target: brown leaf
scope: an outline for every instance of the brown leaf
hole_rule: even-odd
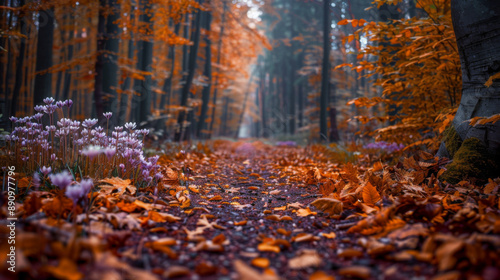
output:
[[[381,198],[380,195],[376,189],[371,183],[367,182],[367,183],[363,188],[362,193],[363,201],[368,205],[372,206],[376,204]]]
[[[322,261],[322,260],[319,254],[314,250],[304,250],[301,255],[298,256],[293,258],[288,261],[288,266],[292,269],[301,269],[311,267],[317,267],[321,265]]]
[[[270,263],[269,259],[265,258],[254,258],[251,262],[251,264],[257,267],[264,268],[265,268],[269,267]]]
[[[358,265],[353,265],[355,266],[351,266],[339,269],[338,272],[340,275],[345,276],[354,277],[362,279],[367,279],[371,277],[371,269],[367,267]]]
[[[315,272],[309,276],[309,280],[335,280],[335,277],[328,275],[325,272],[321,271],[317,271]]]
[[[330,198],[319,198],[312,202],[311,205],[314,206],[320,210],[330,215],[337,215],[341,214],[343,210],[342,203],[342,202],[336,199]]]
[[[132,180],[128,179],[124,180],[120,178],[116,177],[112,177],[114,178],[107,178],[100,181],[100,182],[105,183],[106,183],[112,186],[112,188],[106,188],[105,186],[101,186],[101,191],[103,191],[107,194],[111,194],[114,190],[117,190],[119,195],[121,195],[127,190],[133,195],[135,195],[136,191],[136,187],[130,184]]]
[[[56,266],[49,266],[45,267],[45,270],[49,273],[55,277],[59,279],[70,280],[77,280],[82,279],[84,275],[80,272],[79,273],[78,267],[74,262],[68,259],[64,258],[59,261],[59,264]]]
[[[302,209],[298,209],[296,213],[297,213],[297,215],[301,217],[305,217],[311,215],[315,215],[318,213],[316,212],[312,212],[309,207],[308,208]]]
[[[279,277],[270,274],[265,272],[261,274],[256,270],[244,263],[244,262],[240,260],[236,260],[233,262],[234,268],[239,275],[239,280],[279,280]]]

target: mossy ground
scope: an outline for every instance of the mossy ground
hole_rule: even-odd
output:
[[[450,125],[444,132],[444,142],[447,150],[451,157],[453,158],[456,152],[458,151],[462,144],[462,140],[456,131],[456,130],[453,125]]]
[[[455,184],[465,179],[476,178],[478,183],[482,183],[486,182],[488,178],[497,176],[499,164],[489,155],[486,148],[478,138],[469,138],[462,143],[453,155],[453,162],[447,166],[447,170],[441,177],[441,179],[453,184]]]

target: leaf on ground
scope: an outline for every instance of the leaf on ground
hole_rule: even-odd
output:
[[[59,261],[59,264],[56,266],[48,266],[43,269],[53,276],[59,279],[72,280],[77,280],[82,279],[84,275],[83,274],[79,272],[78,267],[74,262],[68,259],[64,258]]]
[[[372,206],[376,204],[381,198],[380,195],[374,186],[369,182],[367,182],[367,184],[363,187],[362,194],[363,200],[367,205]]]
[[[269,259],[265,258],[254,258],[251,262],[252,265],[258,267],[262,268],[266,268],[269,267],[270,263]]]
[[[239,275],[239,280],[279,280],[279,277],[275,275],[272,271],[273,270],[265,270],[264,273],[261,273],[244,263],[243,261],[239,260],[235,260],[233,263],[234,268]]]
[[[302,269],[310,267],[317,267],[321,265],[322,261],[322,260],[319,254],[314,250],[312,250],[308,249],[310,250],[305,250],[298,256],[293,258],[288,261],[288,266],[292,269]]]
[[[371,269],[365,266],[355,265],[339,269],[338,272],[341,276],[346,276],[353,277],[361,279],[367,279],[371,277]]]
[[[297,213],[298,216],[305,217],[311,215],[317,215],[317,212],[315,212],[311,211],[309,207],[308,207],[304,209],[298,209],[296,213]]]
[[[124,180],[120,178],[116,177],[112,177],[114,178],[107,178],[100,181],[100,182],[105,183],[106,183],[112,186],[112,188],[106,188],[105,186],[101,186],[101,191],[103,191],[107,194],[111,194],[114,190],[117,190],[119,195],[121,195],[127,190],[133,195],[135,195],[136,191],[137,188],[135,186],[131,185],[131,180],[129,179]]]
[[[330,198],[320,198],[310,203],[313,207],[314,206],[325,213],[329,214],[330,215],[338,215],[342,213],[343,209],[343,207],[342,202],[336,199]]]
[[[322,271],[317,271],[315,272],[309,276],[309,280],[335,280],[335,277],[329,275]]]
[[[328,233],[321,233],[321,235],[327,238],[332,239],[336,238],[336,234],[335,232],[332,232]]]

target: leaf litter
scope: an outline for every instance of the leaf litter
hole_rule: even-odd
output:
[[[102,179],[94,194],[89,195],[93,202],[89,209],[73,209],[65,197],[53,192],[32,191],[18,208],[18,276],[24,279],[192,279],[197,276],[206,279],[342,279],[346,278],[371,279],[404,279],[419,276],[430,279],[499,279],[500,220],[499,179],[492,179],[484,186],[477,186],[467,180],[453,186],[437,179],[444,162],[427,155],[415,155],[394,166],[371,160],[342,164],[332,161],[321,146],[299,147],[275,147],[256,142],[249,144],[215,141],[210,153],[184,152],[182,156],[162,156],[159,160],[164,177],[155,192],[153,188],[137,189],[130,181],[117,178]],[[252,153],[236,153],[241,145],[252,145]],[[8,229],[2,225],[2,233]]]

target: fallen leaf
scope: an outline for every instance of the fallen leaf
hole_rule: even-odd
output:
[[[339,269],[338,272],[340,275],[345,276],[354,277],[362,279],[367,279],[371,277],[371,269],[367,267],[358,265],[354,265],[356,266],[351,266]]]
[[[251,264],[257,267],[264,268],[265,268],[269,267],[270,263],[269,259],[265,258],[256,258],[251,261]]]
[[[240,260],[235,260],[233,263],[234,268],[239,275],[239,280],[278,280],[280,279],[276,275],[272,275],[268,272],[262,273],[262,274],[257,271]]]
[[[59,261],[59,264],[56,266],[48,266],[43,269],[48,272],[50,274],[59,279],[72,280],[78,280],[83,278],[84,276],[83,274],[79,272],[78,267],[74,262],[68,259],[64,258]]]
[[[136,191],[137,188],[135,186],[131,185],[131,180],[129,179],[124,180],[120,178],[116,177],[112,177],[114,178],[107,178],[100,181],[100,182],[105,183],[106,183],[112,186],[112,188],[111,189],[107,188],[103,188],[106,186],[101,186],[101,190],[106,190],[106,194],[109,194],[115,190],[118,190],[118,194],[121,195],[127,190],[133,195],[135,195]]]
[[[332,233],[322,233],[321,235],[327,238],[332,239],[336,238],[336,236],[335,232],[330,232]]]
[[[376,204],[381,198],[380,195],[374,186],[369,182],[367,182],[367,183],[363,188],[362,193],[363,201],[368,205],[372,206]]]
[[[314,206],[325,213],[329,214],[330,215],[337,215],[341,214],[343,210],[342,203],[342,202],[336,199],[330,198],[319,198],[312,202],[311,205]]]
[[[317,271],[315,272],[309,276],[309,280],[335,280],[335,277],[328,275],[325,272],[321,271]]]
[[[288,261],[288,266],[292,269],[301,269],[311,267],[317,267],[321,265],[322,261],[322,260],[318,253],[314,250],[305,250],[298,256],[293,258]]]
[[[297,213],[298,216],[305,217],[311,215],[315,215],[318,213],[316,212],[312,212],[309,207],[308,208],[302,209],[298,209],[296,213]]]

